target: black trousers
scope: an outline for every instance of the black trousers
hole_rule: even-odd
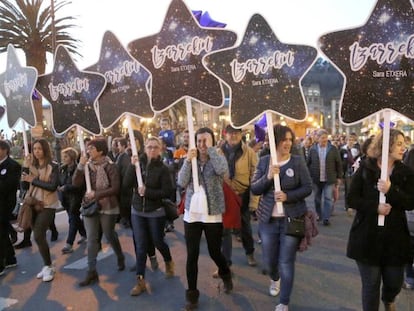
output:
[[[188,286],[189,290],[197,290],[198,266],[198,262],[201,237],[203,230],[205,235],[210,256],[217,266],[220,277],[221,276],[230,274],[230,270],[226,260],[221,251],[221,245],[223,229],[222,223],[206,223],[198,222],[190,223],[184,222],[185,237],[186,241],[187,254],[186,271]]]

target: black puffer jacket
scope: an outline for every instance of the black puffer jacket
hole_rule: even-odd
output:
[[[124,183],[125,187],[135,187],[132,200],[132,206],[136,211],[145,212],[151,212],[161,207],[161,199],[166,198],[170,198],[173,191],[174,191],[171,176],[168,167],[162,162],[161,157],[151,160],[149,164],[146,155],[143,155],[140,159],[140,164],[143,181],[146,189],[144,198],[140,196],[137,191],[137,181],[135,168],[134,164],[129,166],[124,179]]]
[[[350,231],[348,246],[347,251],[347,256],[358,261],[371,265],[380,265],[399,266],[411,262],[410,249],[410,237],[408,229],[405,211],[414,209],[414,171],[410,168],[401,162],[396,162],[390,177],[391,187],[386,196],[386,202],[392,206],[390,214],[385,217],[385,226],[378,226],[378,215],[377,211],[379,202],[379,192],[377,189],[377,182],[380,177],[380,170],[375,159],[366,158],[361,163],[360,167],[353,176],[348,197],[349,206],[357,211]]]

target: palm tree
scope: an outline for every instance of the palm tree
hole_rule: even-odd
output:
[[[80,41],[72,37],[67,31],[76,26],[70,23],[76,18],[70,16],[62,17],[55,20],[53,15],[72,2],[67,0],[50,0],[50,5],[43,5],[43,0],[17,0],[13,1],[5,0],[1,0],[0,5],[0,53],[5,52],[8,44],[12,44],[16,48],[24,51],[26,58],[26,65],[35,67],[39,74],[44,74],[46,65],[46,56],[47,52],[54,53],[55,43],[64,45],[69,51],[75,54],[80,55],[77,50]],[[41,129],[42,111],[42,100],[34,100],[35,111],[37,120]]]

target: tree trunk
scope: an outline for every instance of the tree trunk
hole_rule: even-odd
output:
[[[38,72],[38,76],[45,73],[46,59],[46,51],[42,48],[40,44],[38,45],[33,45],[26,53],[26,60],[27,66],[31,66],[36,68]],[[36,120],[36,124],[32,131],[32,136],[36,138],[43,136],[43,122],[42,124],[43,119],[42,98],[39,93],[40,100],[33,99],[33,103]]]

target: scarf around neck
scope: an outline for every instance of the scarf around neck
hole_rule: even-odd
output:
[[[92,171],[96,172],[96,182],[95,187],[96,185],[96,190],[100,190],[107,189],[110,185],[109,179],[105,170],[106,166],[109,165],[110,161],[107,157],[103,157],[103,158],[96,161],[91,161],[89,162],[89,166]]]

